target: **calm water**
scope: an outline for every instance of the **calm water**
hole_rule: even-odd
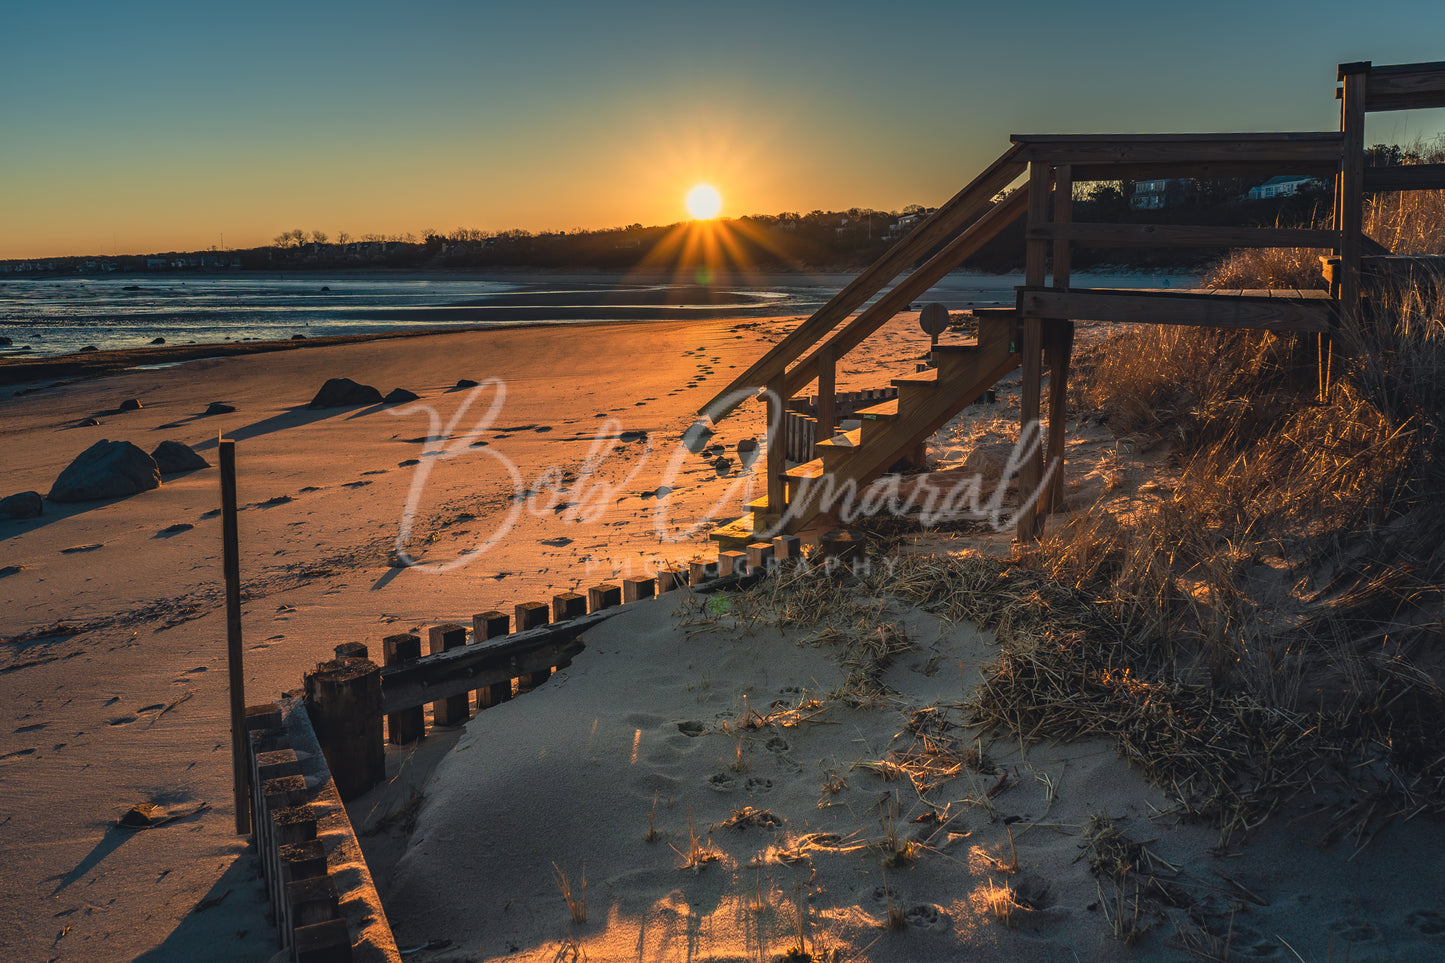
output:
[[[103,349],[145,346],[158,338],[176,344],[374,333],[416,327],[435,328],[599,320],[647,320],[809,314],[847,284],[853,275],[765,275],[740,284],[700,285],[608,276],[515,275],[502,278],[461,278],[405,275],[363,278],[341,275],[125,276],[4,281],[0,285],[0,334],[14,342],[0,352],[42,356],[72,352],[91,344]],[[1021,276],[954,272],[919,301],[937,301],[952,309],[1012,304]],[[1175,275],[1099,275],[1076,280],[1090,286],[1131,287],[1186,286],[1191,279]]]

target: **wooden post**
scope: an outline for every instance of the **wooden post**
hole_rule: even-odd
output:
[[[1023,332],[1021,351],[1022,376],[1021,399],[1021,434],[1039,420],[1042,371],[1042,323],[1041,318],[1025,315],[1022,321]],[[1028,505],[1019,514],[1017,536],[1020,541],[1033,541],[1037,534],[1038,490],[1042,472],[1043,451],[1036,447],[1022,465],[1019,476],[1019,498]],[[1030,162],[1027,230],[1031,232],[1047,227],[1051,171],[1047,163]],[[1046,276],[1049,241],[1042,239],[1028,239],[1026,243],[1025,286],[1031,288],[1042,287]]]
[[[751,543],[747,548],[747,567],[749,571],[769,570],[775,567],[774,554],[774,545],[770,542]]]
[[[864,544],[863,538],[856,532],[844,529],[835,529],[825,532],[820,539],[820,545],[824,555],[845,563],[859,560],[863,556]]]
[[[409,744],[425,737],[425,718],[423,706],[416,707],[393,713],[386,717],[388,740],[394,745]],[[403,633],[384,637],[383,644],[384,664],[389,667],[397,666],[421,657],[420,638],[415,634]]]
[[[510,631],[510,617],[505,613],[494,610],[473,615],[473,643],[507,635]],[[478,710],[495,706],[512,699],[512,681],[508,680],[490,685],[477,690],[477,698]]]
[[[335,657],[339,659],[348,658],[369,658],[369,648],[365,643],[357,642],[343,642],[334,646]]]
[[[818,439],[827,439],[832,437],[837,425],[836,370],[836,359],[832,347],[826,343],[818,348],[818,380],[817,425],[816,430]]]
[[[246,716],[240,592],[236,481],[234,440],[219,439],[223,553],[223,576],[225,584],[229,691],[233,773],[233,802],[235,813],[235,831],[239,836],[250,832],[252,824],[246,755]]]
[[[342,801],[350,801],[385,779],[385,759],[382,728],[380,667],[363,658],[326,661],[305,676],[308,711],[334,781]]]
[[[686,574],[679,568],[669,568],[660,569],[656,575],[657,595],[665,594],[676,589],[681,585],[686,583]]]
[[[1046,463],[1051,469],[1047,500],[1043,505],[1049,513],[1062,510],[1065,442],[1065,422],[1067,415],[1067,385],[1074,335],[1074,323],[1067,319],[1052,319],[1044,322],[1043,331],[1045,352],[1050,372],[1049,415]],[[1072,167],[1061,164],[1055,171],[1053,220],[1056,225],[1072,223]],[[1052,280],[1054,289],[1067,290],[1070,283],[1071,259],[1068,239],[1055,240],[1053,247]]]
[[[516,630],[520,632],[548,624],[549,609],[546,602],[528,602],[516,605],[515,610]],[[521,683],[525,688],[534,689],[548,680],[551,674],[550,668],[526,674]]]
[[[773,538],[774,558],[779,561],[797,558],[801,556],[801,540],[799,536],[793,535],[780,535]]]
[[[429,653],[433,655],[456,648],[463,647],[466,643],[466,627],[453,622],[431,627],[428,632]],[[463,693],[433,703],[433,723],[438,726],[452,726],[464,723],[469,717],[468,695]]]
[[[787,453],[784,426],[786,418],[786,374],[781,372],[768,383],[768,440],[765,464],[767,479],[766,489],[768,501],[767,517],[763,521],[762,528],[770,528],[775,524],[774,517],[780,520],[787,509],[786,498],[786,461]],[[755,531],[760,527],[756,518],[754,524]]]
[[[552,619],[554,623],[582,616],[587,613],[587,597],[579,593],[571,592],[556,594],[552,601]]]
[[[589,588],[588,593],[588,610],[594,612],[619,605],[622,601],[620,585],[605,583]]]
[[[1361,274],[1365,116],[1365,101],[1371,62],[1341,64],[1337,77],[1343,84],[1341,108],[1342,157],[1337,188],[1336,226],[1339,231],[1340,279],[1340,308],[1342,325],[1347,330],[1356,329],[1362,321],[1360,297],[1361,293]]]
[[[689,565],[689,585],[698,585],[718,576],[718,566],[714,563],[710,563],[703,561],[691,561]]]
[[[735,574],[743,574],[746,566],[747,555],[743,552],[725,550],[719,552],[717,565],[719,576],[725,576]]]
[[[656,584],[654,579],[650,577],[630,577],[624,579],[622,583],[622,599],[624,603],[630,603],[652,598],[656,595]]]

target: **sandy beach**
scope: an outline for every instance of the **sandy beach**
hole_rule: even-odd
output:
[[[1310,801],[1223,846],[1214,828],[1183,820],[1104,737],[1062,745],[972,727],[966,697],[999,650],[992,635],[889,596],[888,579],[914,562],[893,557],[859,581],[797,575],[788,595],[776,584],[719,602],[685,592],[635,606],[585,636],[586,651],[539,689],[387,757],[391,780],[349,807],[406,960],[773,960],[799,945],[816,960],[1173,960],[1197,950],[1196,959],[1434,960],[1445,950],[1445,901],[1436,825],[1420,819],[1377,835],[1367,848],[1323,847]],[[513,329],[348,343],[121,372],[53,386],[31,380],[0,397],[1,494],[46,490],[73,457],[98,440],[183,441],[214,463],[217,435],[237,440],[248,703],[273,699],[342,641],[368,641],[579,588],[709,553],[706,521],[735,517],[758,473],[738,457],[737,442],[763,437],[761,406],[750,405],[720,426],[727,470],[680,444],[700,405],[798,320],[781,318]],[[47,505],[42,518],[0,522],[0,665],[0,773],[1,947],[18,960],[267,960],[276,952],[251,854],[233,833],[217,478],[214,468],[168,477],[161,488],[118,501]],[[870,354],[840,368],[839,389],[883,386],[927,350],[913,314],[894,319]],[[1071,439],[1073,504],[1145,476],[1108,458],[1100,432]],[[310,410],[311,396],[332,376],[417,393],[417,402]],[[1121,849],[1157,860],[1162,895],[1112,887],[1093,862]],[[859,636],[899,642],[869,669],[882,688],[861,695],[850,686]],[[968,466],[978,429],[959,422],[939,442],[943,463]],[[144,832],[117,828],[118,816],[149,801],[179,818]],[[997,537],[919,539],[910,551],[1008,549]],[[571,923],[556,874],[576,885],[586,872],[586,922]],[[971,418],[1017,418],[1006,389],[996,411]],[[211,401],[236,411],[204,417]]]

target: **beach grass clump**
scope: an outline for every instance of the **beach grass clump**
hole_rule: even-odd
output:
[[[575,887],[569,875],[554,860],[553,864],[554,877],[568,909],[571,922],[579,925],[587,922],[586,892],[587,885],[584,865],[581,870]]]

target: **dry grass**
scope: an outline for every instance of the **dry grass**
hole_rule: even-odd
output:
[[[553,866],[555,879],[567,906],[572,923],[580,925],[587,922],[585,864],[582,869],[575,890],[568,874],[554,861]]]

